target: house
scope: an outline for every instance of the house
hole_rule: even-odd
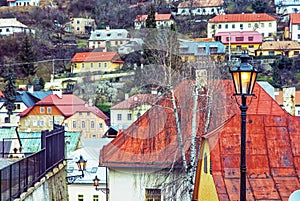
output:
[[[106,167],[100,166],[98,161],[99,155],[99,149],[101,149],[103,145],[105,145],[111,141],[106,138],[94,139],[89,139],[85,138],[87,139],[82,139],[82,148],[76,150],[68,154],[69,159],[67,165],[67,174],[68,190],[69,200],[78,200],[82,199],[87,200],[107,200],[108,193],[105,189],[107,188],[107,182],[108,172]],[[81,174],[76,163],[79,159],[81,155],[86,162],[86,171],[84,171],[84,178],[78,178],[75,180],[70,179],[70,176],[75,176]],[[99,180],[98,190],[94,187],[93,178],[94,180],[96,175]]]
[[[290,114],[294,116],[300,116],[300,91],[296,90],[295,87],[284,87],[282,90],[274,92],[275,98],[278,104]]]
[[[207,30],[207,37],[209,38],[213,38],[218,32],[247,31],[257,31],[262,34],[262,37],[269,37],[273,35],[276,35],[277,31],[277,23],[275,18],[265,13],[260,13],[258,14],[224,14],[218,15],[214,17],[208,21]]]
[[[129,38],[129,39],[128,43],[121,45],[118,49],[118,54],[121,56],[128,55],[126,54],[132,53],[134,52],[143,50],[143,46],[144,42],[141,38]]]
[[[300,45],[298,42],[292,41],[266,41],[268,42],[263,42],[256,51],[255,55],[257,56],[262,55],[274,55],[272,56],[279,55],[283,55],[287,57],[295,57],[299,56],[300,49]]]
[[[13,35],[17,33],[34,33],[34,30],[32,30],[25,25],[20,22],[15,18],[0,18],[0,36],[9,36]]]
[[[40,4],[40,0],[7,0],[8,7],[9,6],[39,6]]]
[[[10,116],[10,122],[7,114],[7,110],[4,104],[6,100],[4,96],[0,96],[0,127],[18,126],[20,122],[20,117],[17,115],[22,112],[28,108],[34,105],[34,104],[50,94],[52,94],[52,91],[17,91],[15,104],[16,108]]]
[[[292,116],[285,112],[275,100],[271,97],[257,84],[256,85],[253,92],[256,96],[248,106],[246,129],[247,134],[246,139],[246,162],[247,166],[246,175],[246,188],[247,200],[288,200],[292,193],[300,188],[299,176],[299,153],[300,121],[299,117]],[[204,200],[217,201],[226,200],[228,201],[239,200],[240,182],[240,141],[241,133],[240,128],[241,120],[240,111],[236,103],[230,107],[235,113],[217,128],[203,135],[201,156],[199,159],[193,200],[197,201]],[[230,97],[234,92],[232,88],[219,95]]]
[[[216,59],[224,59],[225,53],[225,46],[220,42],[213,41],[211,42],[202,42],[184,41],[180,41],[179,46],[179,54],[182,59],[182,61],[189,62],[199,62],[203,61],[204,56],[208,56],[212,58],[216,61],[218,60]]]
[[[180,122],[176,122],[170,98],[168,95],[161,97],[156,104],[152,107],[130,126],[126,130],[120,131],[116,138],[103,148],[100,153],[100,164],[109,167],[109,179],[110,201],[125,200],[137,201],[144,200],[167,200],[170,198],[183,201],[190,200],[186,192],[187,182],[183,168],[181,150],[187,158],[190,154],[191,132],[192,126],[191,122],[192,116],[192,112],[193,90],[191,86],[195,82],[185,81],[175,87],[174,94],[176,101],[178,105]],[[210,122],[212,127],[218,123],[231,116],[231,110],[219,110],[224,107],[224,95],[217,93],[216,105],[210,107],[214,110],[215,120]],[[176,123],[180,123],[182,127],[182,136],[185,140],[181,146],[184,149],[179,149],[179,139],[176,128]],[[217,80],[213,86],[221,90],[226,90],[230,85]],[[200,135],[205,123],[204,121],[197,121],[197,132],[196,136]],[[206,111],[202,110],[198,113],[197,120],[204,118]],[[229,99],[230,104],[236,104],[233,98]],[[196,143],[200,142],[198,137]]]
[[[222,14],[226,11],[224,11],[223,2],[222,0],[215,0],[211,1],[211,0],[202,1],[196,0],[198,1],[186,1],[179,3],[178,8],[177,15],[215,15]]]
[[[80,52],[75,54],[71,60],[71,69],[72,73],[96,72],[110,72],[118,70],[122,68],[123,64],[123,62],[119,56],[117,52]]]
[[[39,132],[39,131],[53,128],[54,124],[64,125],[66,131],[80,131],[83,137],[101,137],[104,133],[108,124],[108,118],[102,111],[97,108],[93,107],[87,105],[85,101],[72,94],[61,94],[57,93],[55,94],[49,95],[31,107],[19,114],[20,118],[20,125],[19,130],[22,132]]]
[[[99,49],[106,52],[107,51],[113,51],[117,50],[118,47],[128,42],[129,41],[128,36],[128,31],[125,29],[110,29],[110,27],[106,27],[106,29],[97,29],[91,32],[91,34],[88,40],[88,48],[91,49]]]
[[[111,126],[115,127],[119,130],[122,130],[127,128],[134,122],[150,108],[151,108],[153,104],[154,104],[158,97],[158,95],[156,94],[136,94],[130,97],[126,97],[125,100],[115,105],[110,108],[110,114]]]
[[[293,0],[274,0],[274,2],[276,9],[276,13],[278,14],[282,14],[280,15],[284,14],[297,13],[300,11],[300,2]]]
[[[67,23],[65,29],[66,31],[71,32],[75,34],[89,34],[96,29],[96,26],[95,19],[87,18],[72,18],[71,17],[70,22]]]
[[[223,43],[226,47],[228,54],[230,50],[231,55],[238,55],[240,56],[244,50],[248,50],[249,55],[255,56],[254,55],[256,50],[262,42],[262,36],[259,32],[255,31],[234,31],[230,32],[219,32],[215,34],[214,39]]]
[[[300,42],[300,13],[293,13],[291,14],[290,15],[289,28],[290,34],[290,38],[293,42],[294,41]]]
[[[161,14],[155,13],[155,17],[156,25],[157,28],[164,27],[171,27],[171,25],[175,23],[175,22],[171,14]],[[146,26],[146,20],[148,17],[148,15],[137,15],[134,22],[134,28],[137,29],[145,28]]]

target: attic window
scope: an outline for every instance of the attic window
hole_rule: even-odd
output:
[[[117,36],[121,36],[123,34],[119,33],[118,32]]]
[[[107,37],[110,37],[111,36],[110,32],[108,35],[107,33]]]
[[[100,37],[100,34],[95,35],[98,37]]]

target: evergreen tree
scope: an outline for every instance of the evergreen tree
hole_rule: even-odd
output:
[[[156,28],[155,13],[155,11],[153,7],[151,6],[149,15],[148,16],[146,20],[146,28]]]
[[[17,94],[15,85],[16,81],[15,73],[13,68],[6,68],[3,73],[2,78],[3,76],[5,87],[4,85],[4,90],[3,92],[5,97],[5,101],[4,106],[6,107],[8,116],[8,123],[10,123],[10,116],[14,113],[12,112],[16,109],[15,105],[16,97]]]
[[[36,60],[34,52],[32,48],[32,46],[29,39],[27,35],[25,37],[22,45],[18,56],[19,58],[19,62],[21,63],[20,68],[20,69],[24,76],[28,79],[28,83],[31,84],[30,77],[30,76],[34,76],[36,72],[36,68],[34,65],[34,63]]]

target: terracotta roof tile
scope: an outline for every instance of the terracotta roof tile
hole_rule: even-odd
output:
[[[189,7],[195,8],[208,7],[221,6],[223,4],[223,0],[202,0],[198,1],[185,1],[179,4],[178,7],[179,8],[191,8]]]
[[[291,13],[290,16],[290,22],[293,24],[300,24],[300,13]]]
[[[112,61],[117,54],[117,52],[79,52],[81,53],[76,53],[71,60],[71,62],[93,62],[108,61]]]
[[[273,17],[269,15],[264,13],[259,13],[261,14],[222,14],[218,15],[213,18],[209,20],[209,23],[213,23],[228,22],[254,22],[269,21],[273,21],[277,20]]]
[[[172,15],[170,14],[155,14],[155,20],[158,21],[166,21],[171,19],[172,17]],[[148,15],[137,15],[135,21],[137,22],[141,21],[145,21],[147,19]]]

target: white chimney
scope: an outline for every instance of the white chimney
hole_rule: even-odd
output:
[[[125,100],[129,98],[129,94],[127,93],[125,93]]]
[[[33,85],[28,85],[28,91],[29,93],[33,93],[34,92],[34,88]]]
[[[57,97],[62,98],[62,90],[60,89],[53,89],[53,94],[59,96]]]

